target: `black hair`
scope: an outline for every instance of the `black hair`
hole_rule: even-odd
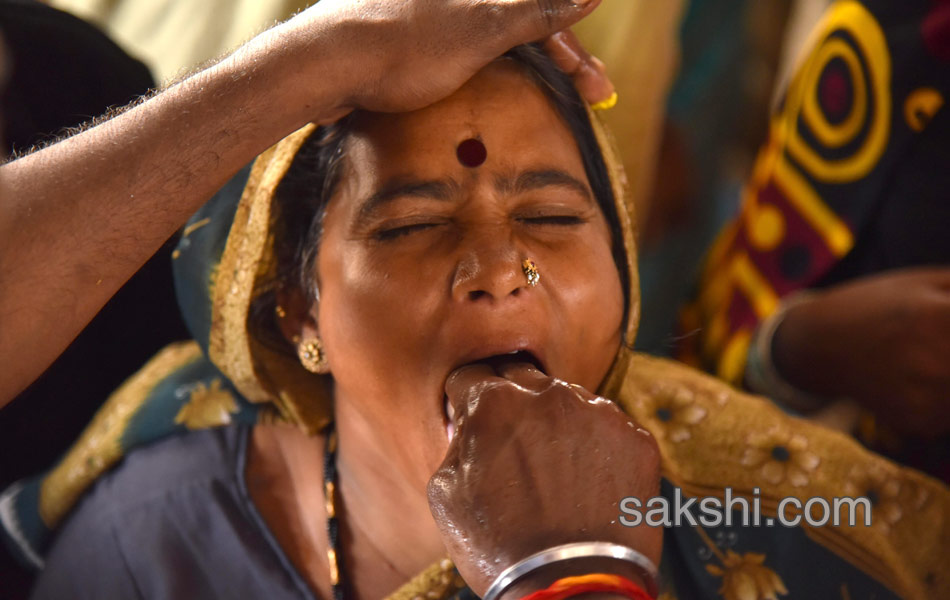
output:
[[[275,239],[279,281],[286,285],[297,286],[306,293],[311,301],[316,299],[313,277],[326,208],[341,179],[345,157],[344,147],[353,127],[355,112],[335,123],[318,128],[302,145],[276,191],[276,200],[278,228]],[[577,144],[591,189],[609,225],[612,241],[612,252],[625,296],[624,320],[626,324],[630,277],[620,222],[606,165],[584,104],[570,77],[558,68],[537,44],[517,46],[503,56],[519,65],[547,97],[569,129]],[[252,313],[272,320],[274,302],[273,294],[267,294],[259,300],[266,305]]]

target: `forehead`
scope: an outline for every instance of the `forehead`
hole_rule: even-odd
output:
[[[489,65],[448,98],[418,111],[400,114],[361,114],[346,146],[353,164],[359,164],[364,184],[371,185],[374,180],[403,176],[438,178],[448,176],[462,178],[483,173],[494,173],[532,168],[559,168],[585,181],[583,164],[575,141],[568,127],[556,112],[552,104],[520,66],[509,60],[500,60]],[[458,160],[456,151],[460,143],[473,138],[480,140],[487,150],[487,160],[476,168],[466,167]]]

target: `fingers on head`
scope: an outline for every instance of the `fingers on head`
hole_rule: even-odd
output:
[[[568,74],[573,75],[580,66],[587,53],[579,43],[575,34],[569,30],[565,30],[556,33],[545,40],[544,45],[544,49],[561,70]]]
[[[545,49],[561,70],[572,76],[575,85],[583,97],[588,103],[593,104],[606,100],[614,93],[615,89],[612,83],[606,75],[606,68],[603,62],[588,52],[582,45],[574,33],[569,30],[565,30],[555,34],[545,41]]]

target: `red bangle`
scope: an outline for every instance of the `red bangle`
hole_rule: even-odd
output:
[[[576,576],[563,578],[556,581],[546,589],[537,591],[525,596],[520,600],[562,600],[585,593],[606,592],[618,594],[634,600],[655,600],[640,587],[628,579],[620,576],[609,574],[588,574],[590,575]]]

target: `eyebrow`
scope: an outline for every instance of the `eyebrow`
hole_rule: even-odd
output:
[[[457,182],[451,179],[429,181],[405,180],[388,183],[365,200],[360,207],[358,219],[362,222],[382,206],[398,198],[410,196],[428,198],[443,201],[448,201],[459,192],[460,186]]]
[[[461,185],[452,178],[438,180],[397,180],[386,184],[363,202],[359,210],[358,221],[364,221],[384,205],[402,197],[419,197],[449,202],[461,192]],[[513,177],[499,176],[494,179],[494,187],[502,194],[515,195],[551,186],[567,188],[583,196],[585,200],[593,204],[593,198],[589,187],[578,179],[563,171],[556,169],[525,170]]]
[[[500,176],[495,179],[495,186],[498,191],[506,194],[515,195],[552,186],[566,188],[576,192],[585,198],[590,204],[594,202],[589,186],[566,172],[556,169],[535,170],[523,171],[513,178]]]

